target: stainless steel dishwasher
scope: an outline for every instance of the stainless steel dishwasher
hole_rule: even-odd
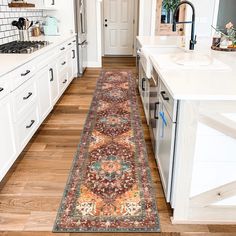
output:
[[[156,154],[157,162],[159,170],[164,191],[167,202],[171,202],[172,182],[174,159],[175,144],[176,134],[177,109],[177,100],[174,100],[169,92],[165,86],[161,81],[160,84],[160,91],[159,108],[158,131],[158,149]]]

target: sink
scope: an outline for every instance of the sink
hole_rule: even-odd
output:
[[[172,59],[176,64],[183,66],[189,67],[193,67],[198,66],[196,67],[203,66],[208,66],[212,64],[213,60],[210,56],[205,54],[192,52],[184,52],[180,53],[175,54]]]
[[[152,64],[150,59],[150,55],[158,55],[171,54],[175,53],[173,54],[179,53],[180,55],[182,51],[183,53],[183,49],[176,47],[171,46],[169,47],[154,47],[142,48],[140,55],[140,61],[147,77],[150,78],[151,78],[151,76]]]
[[[152,54],[151,57],[155,64],[156,65],[161,69],[170,70],[192,70],[190,69],[197,70],[230,70],[230,67],[224,63],[216,59],[209,55],[205,54],[201,52],[191,51],[186,51],[182,49],[179,48],[178,50],[167,53]]]

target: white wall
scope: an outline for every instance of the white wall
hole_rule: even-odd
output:
[[[196,35],[199,37],[210,37],[212,33],[212,29],[211,26],[213,22],[214,12],[215,4],[215,0],[190,0],[194,5],[195,6],[196,14]],[[192,11],[190,7],[187,7],[187,16],[186,20],[191,19],[192,13]],[[186,29],[186,35],[189,36],[191,31],[191,25],[187,25],[185,29]]]
[[[87,0],[87,25],[88,33],[87,31],[88,49],[88,67],[100,67],[102,66],[101,59],[101,11],[102,1],[100,0]]]
[[[147,36],[154,35],[155,33],[155,14],[156,4],[156,0],[139,0],[139,31],[138,35],[141,36]]]
[[[61,35],[65,34],[69,35],[68,34],[74,33],[75,29],[74,25],[74,0],[57,0],[56,5],[57,3],[57,8],[60,9],[60,10],[58,11],[44,11],[44,15],[52,16],[56,17],[59,21],[59,30]]]

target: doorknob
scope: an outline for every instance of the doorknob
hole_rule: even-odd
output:
[[[105,24],[105,28],[106,27],[109,25]]]
[[[109,20],[105,19],[105,23],[106,22]]]

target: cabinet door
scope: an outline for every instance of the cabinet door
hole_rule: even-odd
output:
[[[47,115],[48,115],[52,108],[51,90],[50,85],[50,80],[49,76],[48,69],[46,66],[39,74],[37,80],[37,85],[38,91],[39,97],[38,95],[39,103],[40,121],[43,121]]]
[[[57,101],[59,97],[59,86],[58,79],[57,64],[55,63],[53,64],[51,64],[48,69],[50,85],[51,96],[52,102],[53,107]]]
[[[164,105],[162,100],[160,100],[159,112],[158,127],[158,149],[156,157],[157,157],[157,162],[164,191],[167,203],[168,202],[170,202],[171,192],[172,177],[173,169],[174,149],[175,141],[175,134],[176,124],[172,122],[170,117]]]
[[[15,137],[14,133],[12,117],[11,110],[11,105],[9,100],[10,100],[9,96],[8,95],[5,99],[0,101],[0,118],[1,116],[0,128],[1,132],[0,133],[0,162],[0,181],[4,176],[7,172],[15,160],[17,154],[16,149],[15,141],[14,137]]]
[[[73,77],[73,64],[72,53],[72,49],[69,49],[67,52],[67,64],[68,62],[67,66],[68,76],[69,83],[72,81]]]
[[[56,8],[57,6],[57,1],[59,0],[44,0],[44,7],[47,8]]]
[[[72,68],[73,78],[76,78],[78,75],[78,69],[77,56],[77,52],[76,47],[75,45],[72,49]]]

